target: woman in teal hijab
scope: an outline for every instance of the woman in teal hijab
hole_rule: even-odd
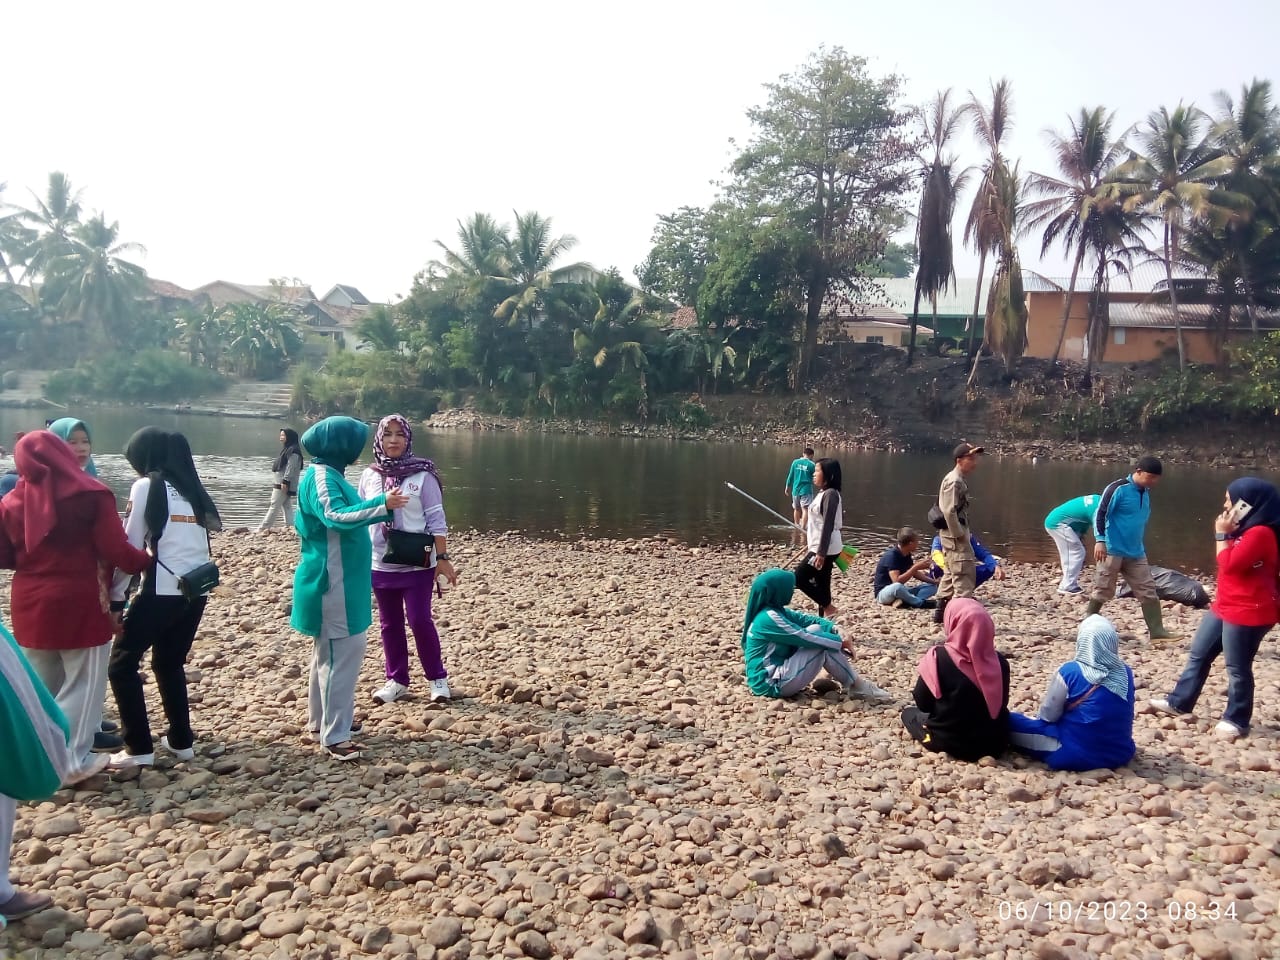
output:
[[[773,698],[794,696],[806,688],[824,670],[851,695],[876,700],[892,699],[890,694],[865,678],[859,676],[852,666],[852,648],[849,642],[840,638],[835,625],[831,620],[799,612],[788,607],[797,585],[792,571],[774,569],[761,574],[753,581],[747,599],[742,638],[747,685],[753,694]]]
[[[71,445],[83,470],[91,476],[97,477],[98,473],[92,454],[92,440],[87,426],[84,421],[71,417],[65,417],[54,421],[49,425],[48,429]]]

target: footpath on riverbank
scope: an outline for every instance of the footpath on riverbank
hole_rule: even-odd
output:
[[[304,738],[309,643],[289,630],[287,613],[297,546],[291,534],[230,532],[213,541],[225,582],[210,604],[189,664],[198,754],[187,764],[158,753],[158,766],[126,781],[105,778],[20,810],[14,853],[14,880],[53,894],[58,906],[0,933],[0,949],[87,960],[183,958],[492,957],[709,957],[1258,958],[1274,956],[1280,895],[1280,661],[1270,638],[1258,659],[1257,713],[1252,737],[1228,744],[1210,736],[1225,694],[1220,664],[1193,720],[1154,715],[1141,704],[1173,683],[1186,646],[1152,648],[1132,600],[1109,604],[1139,684],[1136,761],[1118,772],[1056,773],[1016,756],[969,765],[923,751],[903,733],[897,711],[909,701],[917,658],[939,636],[926,614],[871,604],[869,556],[835,582],[841,629],[855,640],[857,667],[896,696],[892,705],[874,705],[819,691],[785,702],[750,697],[743,682],[740,649],[742,601],[751,576],[788,555],[779,544],[700,549],[661,540],[558,542],[456,532],[450,541],[463,581],[435,604],[455,701],[432,707],[415,664],[414,698],[381,707],[368,696],[384,679],[375,625],[357,692],[367,758],[355,765],[330,760]],[[1011,707],[1033,712],[1054,669],[1072,654],[1081,603],[1054,595],[1050,568],[1013,564],[1010,579],[982,587],[1013,672]],[[1171,607],[1165,622],[1189,639],[1200,613]],[[154,726],[164,729],[152,684],[147,685]]]

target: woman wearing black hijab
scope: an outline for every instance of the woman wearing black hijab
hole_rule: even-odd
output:
[[[151,649],[151,668],[170,727],[159,743],[181,761],[194,758],[194,735],[191,727],[185,664],[206,605],[207,597],[185,598],[179,588],[177,578],[210,561],[209,532],[223,529],[219,514],[198,476],[187,440],[183,435],[149,427],[137,431],[126,446],[125,456],[139,476],[131,488],[124,526],[131,544],[147,548],[155,559],[123,617],[123,631],[112,652],[107,674],[118,706],[125,749],[112,757],[113,767],[153,765],[154,751],[139,667],[144,654]],[[123,610],[129,578],[117,575],[112,591],[112,610]]]
[[[275,524],[277,518],[282,517],[287,528],[292,528],[294,521],[293,497],[296,496],[299,478],[303,463],[299,434],[291,428],[283,428],[280,432],[281,451],[272,464],[273,480],[270,505],[266,515],[257,529],[259,533]]]

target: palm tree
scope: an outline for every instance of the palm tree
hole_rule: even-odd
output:
[[[395,352],[399,351],[401,342],[405,339],[397,324],[392,309],[383,303],[372,307],[357,321],[355,330],[360,342],[376,351]]]
[[[26,278],[45,277],[53,261],[70,251],[74,230],[79,225],[82,212],[81,198],[84,191],[74,189],[69,178],[63,173],[56,171],[50,174],[45,199],[35,196],[35,208],[22,211],[23,218],[35,231],[20,257]]]
[[[1057,177],[1033,172],[1028,180],[1029,193],[1039,198],[1027,205],[1028,226],[1043,226],[1041,257],[1059,240],[1069,256],[1074,248],[1071,273],[1065,296],[1060,331],[1051,360],[1056,365],[1064,342],[1079,271],[1090,248],[1089,232],[1100,205],[1110,202],[1117,196],[1117,187],[1109,181],[1125,153],[1124,134],[1112,140],[1113,113],[1107,114],[1101,106],[1090,110],[1082,107],[1077,117],[1068,119],[1070,129],[1066,136],[1047,130],[1047,136],[1056,158],[1059,173]]]
[[[296,327],[296,315],[288,305],[273,302],[267,303],[242,302],[227,305],[221,314],[222,338],[234,369],[239,375],[258,376],[277,371],[297,355],[303,344],[303,337]]]
[[[179,335],[185,339],[191,365],[202,364],[217,372],[219,364],[221,335],[223,331],[222,318],[226,308],[210,305],[202,309],[187,308],[179,312],[176,325]]]
[[[1004,360],[1006,373],[1011,374],[1017,361],[1026,349],[1027,311],[1017,244],[1019,237],[1025,232],[1024,207],[1025,189],[1016,165],[1012,169],[1002,161],[994,170],[990,183],[988,219],[995,225],[997,231],[995,249],[997,264],[988,298],[984,335],[985,346]],[[976,359],[969,379],[972,383],[977,366]]]
[[[988,156],[981,168],[979,185],[972,202],[963,237],[965,244],[974,248],[979,253],[979,266],[972,321],[970,328],[967,354],[972,361],[975,353],[975,339],[984,273],[987,257],[997,252],[1002,228],[994,216],[997,171],[1005,161],[1000,150],[1005,136],[1012,126],[1011,85],[1006,77],[991,85],[991,106],[984,105],[971,91],[967,111],[971,119],[974,134],[987,151]]]
[[[476,212],[466,221],[458,221],[458,242],[456,251],[440,241],[435,241],[444,253],[444,261],[432,261],[428,267],[440,269],[445,275],[472,281],[480,281],[505,275],[507,250],[510,242],[507,226],[498,224],[490,214]]]
[[[1172,112],[1163,107],[1149,115],[1137,134],[1140,152],[1123,165],[1120,173],[1127,186],[1136,190],[1127,202],[1162,223],[1162,259],[1173,314],[1179,355],[1179,369],[1185,369],[1185,347],[1176,287],[1173,281],[1173,264],[1189,221],[1194,218],[1216,219],[1214,215],[1215,182],[1230,170],[1230,158],[1221,156],[1205,135],[1208,117],[1196,107],[1179,104]]]
[[[914,357],[921,294],[928,296],[933,304],[936,324],[937,295],[954,282],[952,223],[958,192],[963,189],[969,171],[955,172],[956,157],[943,154],[965,114],[964,108],[952,108],[949,103],[951,93],[950,89],[938,93],[922,117],[924,137],[932,149],[932,157],[919,156],[923,184],[917,219],[916,242],[919,259],[915,283],[915,294],[906,364],[911,365]]]
[[[588,268],[587,264],[579,263],[557,268],[552,265],[578,243],[576,237],[567,234],[559,237],[552,236],[552,222],[534,211],[522,215],[517,212],[514,231],[507,242],[504,277],[512,291],[495,309],[494,316],[510,321],[513,326],[524,320],[530,328],[543,303],[544,296],[554,283],[562,282],[575,272]]]
[[[50,304],[65,318],[74,318],[91,325],[99,337],[104,341],[118,333],[122,324],[132,312],[138,296],[143,290],[146,274],[142,267],[124,258],[126,254],[145,251],[139,244],[119,241],[119,222],[107,223],[103,214],[99,213],[74,227],[72,237],[60,246],[61,252],[46,264],[41,299]]]
[[[31,230],[23,224],[24,212],[19,208],[0,200],[0,269],[6,282],[11,286],[17,286],[10,267],[17,264],[17,259],[22,255],[22,251],[29,245],[34,236]],[[0,196],[4,191],[7,185],[0,182]]]

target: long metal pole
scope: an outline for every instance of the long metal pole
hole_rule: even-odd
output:
[[[726,481],[726,486],[730,489],[739,494],[790,526],[802,532],[806,532],[798,524],[782,515],[781,514],[736,486],[731,482]]]

